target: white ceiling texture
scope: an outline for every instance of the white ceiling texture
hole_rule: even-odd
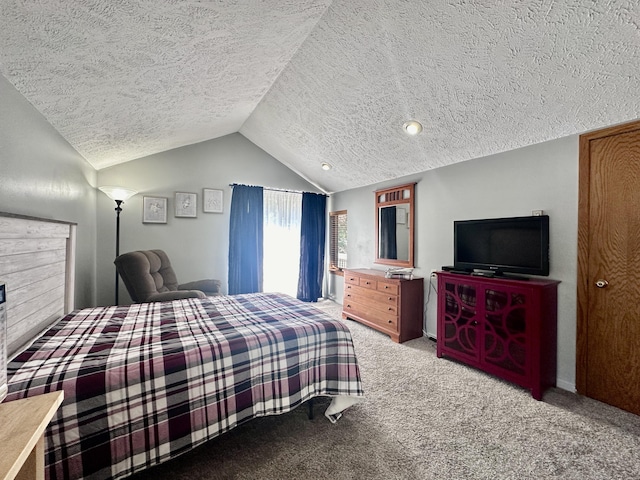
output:
[[[162,151],[238,132],[325,191],[335,192],[639,118],[640,114],[640,0],[231,0],[211,1],[145,0],[2,0],[0,4],[0,71],[97,170]],[[402,131],[403,122],[415,118],[425,125],[422,133],[412,138]],[[329,172],[321,170],[322,161],[334,166]]]

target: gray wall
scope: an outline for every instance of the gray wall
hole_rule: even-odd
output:
[[[429,171],[422,174],[399,178],[395,181],[335,194],[330,201],[331,210],[348,210],[348,266],[352,268],[386,268],[373,263],[375,242],[374,223],[374,190],[416,181],[416,205],[415,260],[417,274],[428,278],[431,270],[453,263],[453,220],[466,219],[530,215],[533,209],[543,209],[550,217],[550,278],[560,280],[558,314],[558,386],[572,391],[575,386],[575,361],[577,241],[578,151],[578,136],[573,136]],[[436,302],[435,289],[424,294],[430,298],[426,310],[426,331],[429,336],[436,336]],[[329,283],[330,296],[342,303],[343,278],[330,274]]]
[[[120,252],[157,248],[167,251],[180,282],[209,278],[221,279],[225,294],[227,290],[229,215],[232,183],[258,185],[275,188],[319,192],[319,190],[238,133],[217,139],[168,151],[101,170],[98,174],[99,185],[116,185],[131,188],[141,192],[124,203],[121,218]],[[100,191],[97,204],[98,234],[97,248],[98,282],[98,305],[111,305],[114,301],[115,203]],[[142,203],[144,195],[168,197],[168,224],[142,224]],[[192,192],[198,195],[197,218],[175,218],[174,192]],[[203,188],[223,189],[224,193],[224,214],[202,213],[202,192]],[[120,304],[129,303],[130,299],[124,286],[120,284]]]
[[[0,211],[75,222],[78,226],[76,281],[76,303],[78,307],[113,304],[115,222],[114,203],[93,187],[112,184],[133,188],[141,192],[123,206],[121,221],[121,252],[138,249],[161,248],[169,253],[181,282],[211,277],[222,279],[226,292],[230,183],[242,183],[297,190],[319,191],[310,184],[238,134],[154,155],[96,172],[14,88],[4,77],[0,76]],[[578,137],[574,136],[402,178],[395,181],[339,193],[330,198],[330,210],[348,210],[348,265],[353,268],[364,267],[385,268],[374,264],[374,190],[412,181],[416,182],[416,272],[428,278],[430,270],[452,263],[452,223],[455,219],[526,215],[534,209],[544,209],[551,218],[551,278],[561,280],[558,317],[558,386],[572,390],[575,383],[575,353]],[[142,195],[169,197],[168,224],[142,224]],[[198,218],[175,218],[173,197],[176,190],[198,193]],[[224,214],[202,213],[202,188],[224,189]],[[327,275],[328,295],[341,302],[343,285],[341,276]],[[426,332],[435,337],[435,296],[432,289],[426,311]],[[125,288],[120,286],[121,304],[129,301]]]
[[[95,214],[96,198],[95,192],[96,172],[58,133],[45,119],[4,77],[0,76],[0,210],[4,212],[73,222],[77,223],[76,292],[76,307],[92,306],[95,300],[95,252],[96,230]]]

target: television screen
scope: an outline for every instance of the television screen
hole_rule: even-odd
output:
[[[456,270],[484,270],[493,272],[497,274],[508,273],[518,273],[547,276],[549,272],[549,262],[548,258],[549,244],[549,216],[535,216],[458,221],[454,221],[454,266]]]

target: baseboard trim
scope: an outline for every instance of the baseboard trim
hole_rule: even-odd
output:
[[[559,379],[556,379],[556,387],[570,392],[572,393],[576,393],[575,383],[574,383]]]

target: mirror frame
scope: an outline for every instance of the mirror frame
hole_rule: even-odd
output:
[[[415,218],[414,209],[415,183],[411,183],[385,189],[375,191],[375,263],[400,267],[414,267],[414,222]],[[409,256],[408,260],[401,260],[382,258],[380,256],[379,243],[380,233],[379,228],[380,208],[409,203],[409,213],[408,217],[409,227]],[[405,198],[403,192],[409,190],[409,197]]]

